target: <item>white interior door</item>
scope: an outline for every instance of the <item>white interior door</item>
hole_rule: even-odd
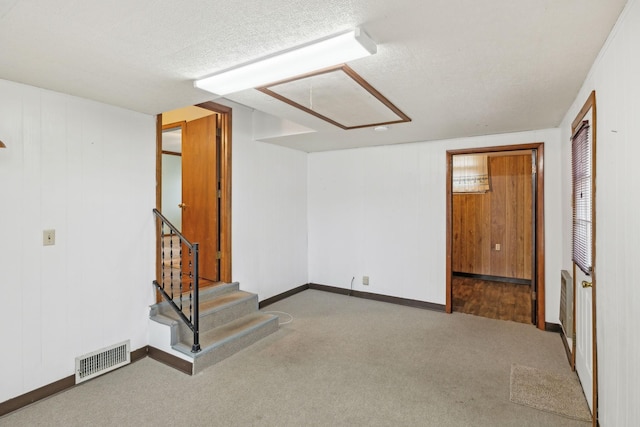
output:
[[[583,283],[592,284],[592,277],[585,274],[578,268],[575,269],[576,287],[575,297],[576,311],[576,321],[575,366],[583,388],[585,396],[591,410],[593,411],[593,370],[592,315],[592,287],[583,287]]]
[[[572,149],[574,221],[574,261],[579,259],[582,264],[588,263],[581,269],[578,263],[574,263],[574,271],[575,289],[574,294],[575,316],[575,368],[580,379],[585,396],[591,411],[594,412],[594,359],[593,324],[595,316],[593,309],[595,282],[595,234],[594,230],[595,216],[595,137],[596,133],[595,112],[595,93],[592,93],[583,110],[585,115],[577,117],[574,123],[574,142],[581,140],[588,149],[579,149],[576,154],[575,145]],[[586,124],[587,131],[585,140],[585,135],[579,132],[581,124]],[[587,243],[583,245],[576,244],[576,235],[581,236],[577,240]],[[583,166],[580,171],[576,172],[578,162]]]

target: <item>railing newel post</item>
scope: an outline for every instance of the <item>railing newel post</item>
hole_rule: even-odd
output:
[[[193,267],[194,284],[193,295],[194,305],[193,320],[193,324],[194,328],[193,333],[194,334],[192,352],[198,352],[201,350],[199,340],[199,243],[193,243],[193,260],[194,258]]]

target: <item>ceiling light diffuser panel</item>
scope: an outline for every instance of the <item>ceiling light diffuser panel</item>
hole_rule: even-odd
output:
[[[352,129],[378,126],[412,121],[411,119],[353,70],[345,65],[337,67],[275,83],[257,89],[280,100],[343,129]]]
[[[376,44],[361,29],[357,28],[352,30],[296,47],[253,61],[219,72],[193,82],[196,87],[221,96],[235,92],[264,85],[352,61],[367,56],[375,54],[377,50]]]

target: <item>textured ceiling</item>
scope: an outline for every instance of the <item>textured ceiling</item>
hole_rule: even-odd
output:
[[[378,45],[378,54],[347,64],[411,118],[412,122],[393,125],[384,133],[374,133],[371,129],[343,130],[252,89],[226,96],[231,100],[313,131],[271,136],[267,141],[306,151],[313,151],[502,133],[558,126],[627,0],[348,0],[273,0],[269,1],[155,0],[112,0],[108,2],[88,0],[0,0],[0,78],[92,99],[146,113],[154,114],[214,99],[212,95],[193,87],[192,80],[252,59],[357,26],[363,28]]]

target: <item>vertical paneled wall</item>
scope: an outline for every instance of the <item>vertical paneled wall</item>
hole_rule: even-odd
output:
[[[571,270],[571,152],[570,147],[571,123],[593,89],[596,93],[597,123],[595,214],[595,276],[598,388],[599,418],[601,426],[640,426],[640,367],[638,356],[640,352],[640,334],[637,329],[640,322],[640,287],[638,283],[638,265],[640,258],[640,214],[640,188],[637,173],[640,156],[640,56],[637,51],[640,44],[640,0],[629,0],[626,7],[562,123],[563,163],[564,176],[562,189],[563,225],[563,269]]]
[[[489,168],[491,189],[488,193],[466,194],[454,194],[452,216],[453,237],[452,271],[457,272],[523,279],[531,279],[532,249],[532,204],[531,155],[489,156]]]
[[[446,300],[446,214],[447,150],[453,150],[544,142],[544,179],[557,183],[560,172],[560,151],[559,130],[546,130],[469,138],[315,153],[309,155],[308,213],[309,219],[309,278],[311,282],[350,289],[352,281],[354,290],[444,304]],[[558,324],[560,291],[559,277],[561,245],[560,238],[560,186],[548,184],[545,188],[545,283],[546,321]],[[369,285],[362,285],[362,278],[369,275]],[[513,183],[512,192],[517,191],[517,185]],[[512,239],[511,235],[505,235],[505,241]],[[508,215],[517,216],[513,211]]]
[[[241,289],[256,293],[261,301],[308,283],[307,262],[307,153],[271,144],[255,141],[252,131],[253,116],[261,114],[238,104],[227,102],[233,109],[232,201],[233,207],[232,230],[232,247],[233,257],[232,279],[240,282]]]
[[[0,150],[0,289],[3,317],[0,328],[0,402],[75,374],[75,357],[129,339],[133,350],[147,345],[148,306],[153,300],[152,288],[155,236],[151,210],[155,205],[155,121],[153,117],[82,99],[11,82],[0,80],[0,137],[8,147]],[[56,233],[55,245],[43,246],[44,229],[54,229]]]

